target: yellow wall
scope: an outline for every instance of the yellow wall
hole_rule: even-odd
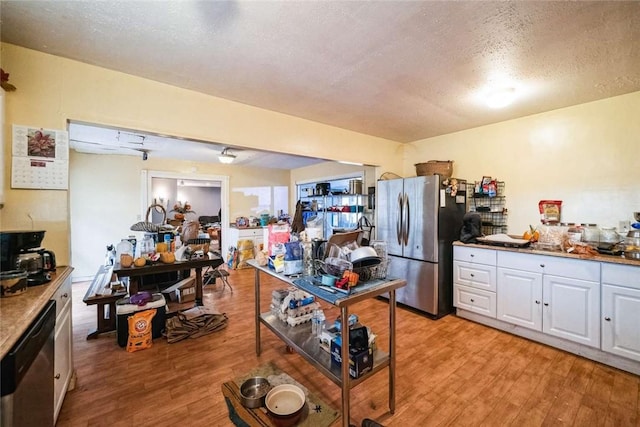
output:
[[[617,227],[620,220],[633,220],[632,212],[640,210],[640,91],[630,94],[579,105],[419,141],[407,145],[405,155],[404,176],[415,175],[414,159],[454,160],[454,175],[472,181],[481,179],[484,174],[506,181],[509,233],[521,233],[531,224],[539,224],[538,201],[545,199],[558,199],[563,201],[562,222],[593,223]]]
[[[27,125],[55,129],[65,129],[69,119],[233,145],[336,160],[356,161],[389,166],[398,170],[402,168],[401,144],[391,141],[341,129],[213,97],[113,71],[3,43],[1,49],[3,69],[11,73],[11,83],[17,87],[17,91],[6,94],[6,116],[4,134],[7,141],[11,140],[11,124]],[[10,190],[10,144],[5,144],[5,206],[0,212],[0,228],[4,230],[32,227],[24,212],[33,212],[36,219],[35,227],[48,230],[43,245],[57,252],[59,264],[69,263],[69,196],[68,191]],[[260,185],[262,177],[257,169],[252,172],[242,171],[238,173],[257,180],[251,185]],[[230,177],[237,172],[229,172]]]

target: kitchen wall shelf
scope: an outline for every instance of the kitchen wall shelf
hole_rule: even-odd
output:
[[[478,194],[474,192],[474,186],[467,186],[467,194],[470,201],[469,206],[469,211],[480,214],[482,222],[482,233],[486,235],[497,234],[503,233],[508,234],[507,220],[508,212],[506,207],[505,186],[505,181],[496,181],[496,196],[492,197],[486,194]]]
[[[325,239],[337,232],[342,232],[356,229],[358,226],[358,222],[362,216],[366,216],[373,223],[373,210],[367,208],[368,195],[364,194],[350,194],[345,192],[349,187],[349,183],[350,179],[342,179],[340,180],[330,180],[321,182],[328,182],[332,191],[327,195],[312,194],[316,191],[316,185],[318,182],[307,183],[303,185],[298,185],[298,195],[299,199],[303,204],[303,220],[305,224],[308,218],[317,215],[322,215],[323,219],[324,235]]]

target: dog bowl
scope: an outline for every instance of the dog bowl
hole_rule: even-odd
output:
[[[241,402],[243,406],[252,409],[258,408],[265,405],[265,398],[271,387],[269,382],[266,378],[260,377],[251,377],[242,383],[240,388]]]
[[[265,399],[265,403],[269,416],[278,427],[290,427],[296,425],[300,420],[306,400],[304,392],[301,388],[292,384],[283,384],[274,387],[269,391]]]

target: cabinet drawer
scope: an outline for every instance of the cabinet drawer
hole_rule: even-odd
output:
[[[500,251],[497,256],[497,260],[498,266],[513,269],[573,278],[590,281],[600,281],[600,263],[598,262],[543,255],[517,253],[504,251]]]
[[[56,301],[56,317],[60,315],[60,314],[66,306],[66,305],[70,303],[72,294],[71,293],[71,279],[67,278],[54,294],[52,298]]]
[[[496,265],[496,251],[488,249],[482,249],[471,247],[454,246],[454,260],[459,261],[463,261],[483,264],[492,265]]]
[[[454,283],[460,284],[494,292],[496,291],[496,267],[488,265],[470,263],[459,261],[454,261]]]
[[[631,287],[629,288],[640,289],[640,267],[608,263],[602,263],[602,284],[610,284]]]
[[[496,293],[482,290],[462,285],[454,284],[454,306],[463,309],[487,316],[487,317],[496,318]]]

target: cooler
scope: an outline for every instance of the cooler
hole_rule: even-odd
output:
[[[129,338],[128,327],[128,317],[134,313],[156,308],[156,313],[152,320],[152,338],[160,338],[162,335],[162,331],[165,327],[166,309],[166,302],[164,296],[159,293],[153,293],[153,299],[143,306],[128,303],[130,298],[125,298],[121,299],[116,302],[116,318],[117,340],[120,347],[126,347]]]

